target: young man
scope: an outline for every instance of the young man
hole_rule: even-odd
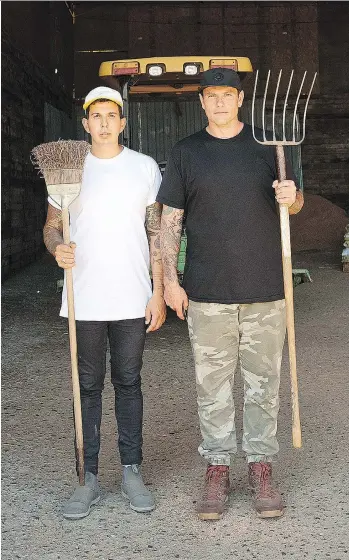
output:
[[[84,107],[86,115],[82,122],[85,130],[91,135],[92,145],[84,166],[81,193],[70,207],[70,225],[72,242],[69,247],[63,243],[61,210],[50,198],[47,219],[44,229],[45,246],[54,256],[59,266],[64,269],[73,268],[76,323],[84,442],[85,486],[77,488],[65,506],[63,514],[66,518],[81,518],[89,514],[90,506],[100,500],[97,478],[103,391],[106,365],[107,340],[109,339],[111,362],[111,378],[115,391],[115,411],[119,436],[118,444],[123,467],[122,494],[129,499],[131,508],[138,512],[151,511],[155,507],[153,497],[142,481],[140,466],[142,459],[142,424],[143,404],[140,373],[146,333],[157,330],[165,321],[166,309],[163,297],[162,267],[159,242],[161,206],[155,199],[162,179],[157,164],[152,158],[133,151],[119,144],[118,138],[127,123],[122,115],[123,102],[119,93],[111,88],[97,87],[86,96]],[[67,300],[64,288],[60,315],[67,318]],[[152,269],[153,294],[149,274],[149,263]]]
[[[271,462],[278,450],[276,437],[279,402],[278,396],[281,360],[285,333],[285,313],[279,220],[275,201],[288,204],[290,213],[299,212],[303,202],[292,178],[278,183],[274,148],[260,145],[253,138],[250,126],[239,121],[238,115],[244,96],[238,74],[230,69],[217,68],[203,73],[200,92],[200,101],[208,119],[207,128],[177,143],[169,159],[157,200],[164,205],[161,229],[161,246],[164,269],[165,301],[182,320],[187,307],[189,332],[195,362],[198,410],[203,441],[198,450],[208,463],[202,500],[198,504],[198,518],[206,520],[218,519],[222,516],[229,491],[229,465],[236,450],[235,413],[232,392],[234,372],[239,358],[244,382],[244,425],[242,446],[247,456],[250,485],[254,493],[256,510],[261,517],[275,517],[283,514],[283,506],[280,494],[273,484]],[[186,215],[187,257],[182,288],[177,281],[176,266],[184,213]]]

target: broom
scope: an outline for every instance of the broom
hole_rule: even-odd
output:
[[[84,162],[90,150],[90,144],[84,141],[60,140],[55,142],[50,142],[39,145],[32,150],[32,163],[38,169],[45,180],[48,193],[52,200],[56,202],[62,209],[63,235],[64,244],[70,245],[69,218],[69,206],[77,197],[80,193]],[[76,330],[74,306],[73,281],[72,269],[66,269],[65,274],[67,291],[69,332],[72,378],[74,410],[74,417],[78,472],[80,485],[84,485],[84,460],[83,437],[79,378],[78,371]]]

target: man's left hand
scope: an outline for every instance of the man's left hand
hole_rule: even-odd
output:
[[[165,321],[166,317],[166,305],[163,296],[160,294],[154,293],[147,305],[145,315],[145,320],[147,325],[149,325],[146,332],[156,331],[160,328]]]
[[[296,186],[293,180],[287,180],[281,181],[275,180],[272,185],[275,190],[275,198],[279,204],[286,204],[290,206],[295,203],[296,197]]]

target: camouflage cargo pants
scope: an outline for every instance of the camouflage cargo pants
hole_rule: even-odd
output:
[[[199,448],[199,453],[212,464],[230,465],[231,456],[237,452],[235,422],[235,411],[232,390],[235,370],[239,359],[244,383],[244,402],[242,447],[246,454],[248,462],[270,461],[278,451],[278,443],[276,438],[279,403],[279,392],[280,372],[285,333],[285,300],[271,302],[247,304],[225,304],[205,303],[190,301],[188,312],[188,326],[195,364],[198,410],[203,441]]]

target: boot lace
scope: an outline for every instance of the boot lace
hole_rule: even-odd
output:
[[[226,489],[227,483],[227,479],[228,471],[226,466],[217,465],[213,465],[208,467],[206,477],[206,482],[204,492],[204,496],[205,500],[210,501],[220,500],[224,497]]]
[[[276,496],[276,492],[272,485],[271,471],[271,467],[268,463],[264,463],[256,463],[251,467],[251,474],[254,485],[257,491],[261,498],[273,498]]]

